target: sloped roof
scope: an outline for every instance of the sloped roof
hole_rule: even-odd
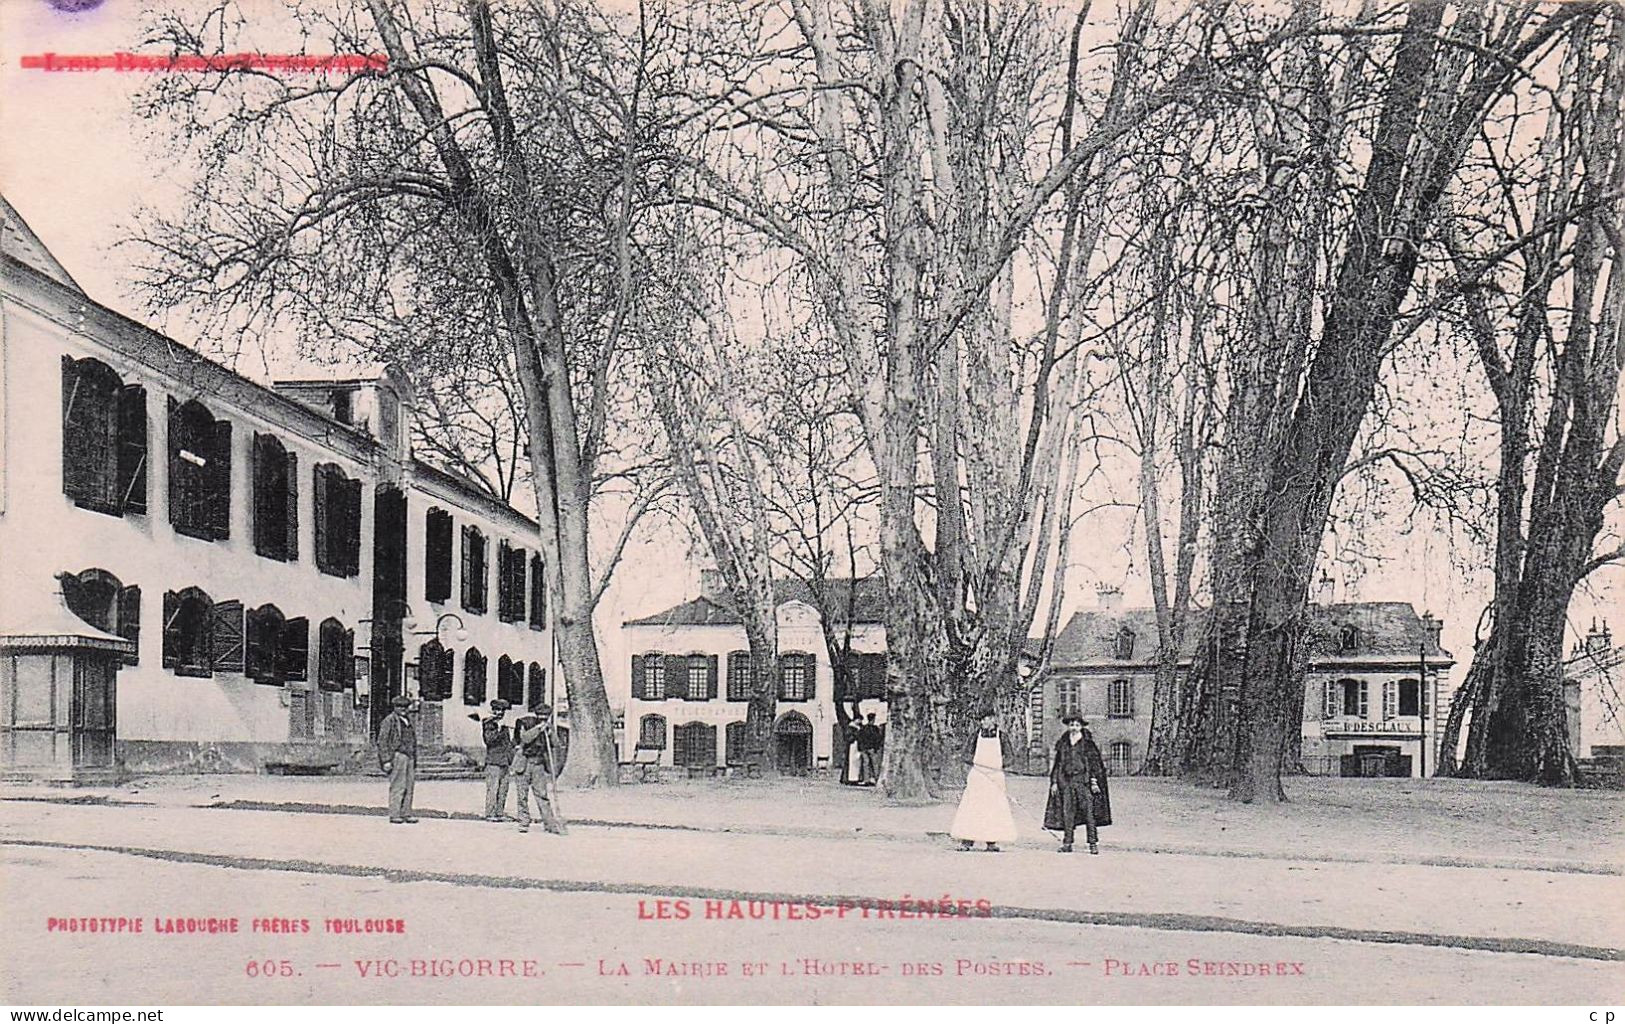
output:
[[[1311,662],[1323,665],[1352,664],[1377,660],[1416,659],[1425,641],[1429,659],[1451,664],[1454,658],[1434,641],[1413,606],[1406,602],[1357,602],[1310,606],[1306,641]],[[1157,629],[1154,608],[1128,608],[1114,611],[1089,610],[1077,612],[1057,636],[1049,664],[1052,670],[1111,665],[1149,664],[1156,659]],[[1180,656],[1181,662],[1191,660],[1209,614],[1207,610],[1193,611]],[[1132,659],[1116,658],[1116,638],[1124,626],[1136,633],[1136,641]],[[1351,653],[1340,650],[1343,627],[1352,626],[1356,631],[1356,643]]]
[[[662,627],[728,625],[743,625],[743,618],[727,596],[710,597],[702,596],[649,616],[627,621],[624,626],[657,626]],[[876,576],[853,581],[845,578],[826,580],[825,585],[830,602],[838,615],[844,616],[849,600],[853,603],[851,615],[853,623],[872,624],[883,623],[886,598],[884,579]],[[805,582],[795,579],[781,579],[774,582],[776,607],[796,600],[818,609],[811,589]]]
[[[0,194],[0,251],[63,285],[67,286],[83,295],[85,291],[72,277],[29,226],[19,212]]]

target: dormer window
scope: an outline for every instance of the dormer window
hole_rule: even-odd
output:
[[[1346,625],[1341,628],[1339,635],[1339,654],[1352,654],[1357,652],[1359,645],[1359,632],[1354,626]]]
[[[1135,632],[1127,627],[1122,627],[1116,636],[1115,651],[1115,657],[1119,660],[1131,660],[1134,656],[1136,636]]]
[[[354,425],[353,390],[348,388],[334,390],[331,395],[331,402],[334,420],[346,425]]]

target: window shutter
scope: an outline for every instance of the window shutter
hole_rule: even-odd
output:
[[[345,506],[344,529],[343,535],[345,556],[343,564],[346,576],[359,576],[360,539],[362,514],[362,487],[360,479],[349,479],[344,481]]]
[[[1335,681],[1329,680],[1325,683],[1324,700],[1324,718],[1329,719],[1337,717],[1340,710],[1339,701],[1341,686]]]
[[[1358,717],[1363,720],[1369,718],[1369,687],[1367,682],[1362,681],[1357,684],[1358,688],[1359,713]]]
[[[286,458],[285,485],[286,489],[285,544],[285,560],[291,562],[297,561],[299,556],[299,516],[298,507],[299,483],[297,454],[287,451]]]
[[[425,599],[431,602],[442,603],[450,599],[451,593],[452,559],[452,520],[450,515],[439,509],[430,509],[425,518]]]
[[[280,538],[274,538],[273,517],[269,505],[272,495],[274,475],[279,467],[273,467],[270,463],[275,450],[271,443],[271,436],[255,432],[251,446],[251,504],[252,534],[255,551],[261,556],[274,557],[279,545]]]
[[[646,684],[644,672],[645,657],[641,655],[633,655],[631,671],[631,687],[633,699],[646,699]]]
[[[717,730],[715,724],[702,724],[698,726],[699,736],[699,756],[695,759],[701,766],[714,768],[717,763]]]
[[[71,357],[64,355],[61,360],[62,374],[62,404],[61,435],[62,475],[63,494],[78,502],[88,497],[82,455],[83,448],[79,437],[75,415],[80,378],[77,366]]]
[[[807,652],[804,656],[804,680],[803,699],[810,700],[817,698],[816,655]]]
[[[178,595],[173,592],[165,592],[163,600],[163,608],[162,663],[164,667],[173,669],[179,666],[180,632],[175,622],[179,606]]]
[[[286,680],[304,681],[308,679],[309,643],[309,624],[306,618],[301,617],[286,620],[280,633],[278,647],[279,674]]]
[[[140,602],[141,593],[139,585],[124,586],[119,590],[117,600],[117,634],[136,645],[136,649],[124,657],[124,664],[137,665],[139,661],[139,643],[141,607]]]
[[[688,695],[688,657],[680,655],[664,655],[663,659],[664,675],[664,699],[686,699]]]
[[[148,424],[146,404],[147,396],[146,389],[138,384],[121,387],[118,397],[117,424],[117,502],[122,511],[145,514],[147,510],[147,472]]]
[[[461,602],[465,610],[473,610],[473,564],[472,527],[464,525],[461,529],[461,562],[460,569],[461,591]]]
[[[1398,693],[1397,692],[1398,685],[1396,681],[1389,680],[1382,683],[1382,720],[1387,721],[1393,719],[1396,714]]]
[[[205,485],[207,496],[207,520],[210,532],[215,539],[226,539],[230,536],[231,480],[232,452],[231,448],[232,426],[228,420],[217,420],[212,425],[208,462],[205,468]]]
[[[178,403],[173,396],[167,398],[166,436],[167,440],[167,499],[169,520],[173,524],[185,522],[185,515],[181,509],[182,497],[181,474],[178,472],[180,445]]]
[[[245,671],[245,644],[243,606],[239,600],[219,601],[214,605],[212,639],[213,664],[216,671],[239,672]],[[166,607],[170,595],[166,595]],[[166,612],[166,621],[170,618]]]
[[[511,565],[511,550],[505,538],[498,543],[497,572],[498,590],[497,611],[498,619],[504,622],[511,621],[512,601],[511,586],[512,582]]]
[[[313,471],[313,487],[314,561],[320,571],[330,571],[332,567],[330,527],[328,474],[325,465],[317,464]]]
[[[708,682],[706,700],[713,700],[717,698],[718,694],[719,659],[717,655],[711,655],[707,656]]]
[[[532,555],[530,559],[529,604],[529,623],[531,628],[540,630],[545,628],[546,618],[546,584],[543,561],[539,555]]]

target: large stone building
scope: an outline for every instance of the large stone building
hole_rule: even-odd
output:
[[[1303,765],[1314,775],[1431,775],[1437,763],[1438,733],[1453,692],[1449,674],[1455,660],[1439,644],[1442,622],[1400,601],[1310,604],[1307,634],[1308,660],[1302,729]],[[1034,755],[1053,746],[1060,733],[1060,713],[1075,709],[1087,717],[1110,770],[1121,775],[1138,770],[1149,734],[1158,639],[1153,609],[1122,607],[1117,592],[1106,590],[1099,607],[1076,614],[1056,638],[1049,667],[1032,700]],[[1202,625],[1199,617],[1190,627],[1177,671],[1187,672]]]
[[[2,199],[4,280],[0,300],[0,772],[65,778],[174,769],[251,770],[271,764],[352,765],[363,761],[374,726],[395,693],[424,697],[420,731],[427,746],[481,747],[478,727],[466,714],[499,694],[518,703],[549,700],[550,638],[536,524],[476,486],[412,456],[410,389],[397,373],[259,385],[92,300]]]
[[[743,764],[745,719],[750,689],[749,651],[742,620],[725,593],[717,572],[702,572],[701,596],[655,614],[624,623],[623,636],[631,654],[621,694],[626,707],[621,759],[706,770]],[[834,708],[834,677],[817,605],[804,586],[791,580],[776,583],[778,639],[777,702],[771,757],[782,771],[802,771],[828,764],[840,732]],[[843,637],[848,619],[863,712],[875,712],[879,723],[885,720],[884,585],[880,579],[859,580],[850,598],[847,581],[832,581],[835,607],[840,607]]]

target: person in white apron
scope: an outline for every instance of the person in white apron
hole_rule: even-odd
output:
[[[950,829],[950,834],[961,842],[960,851],[971,851],[977,842],[985,843],[988,852],[999,852],[998,843],[1014,841],[1017,835],[1007,792],[1004,768],[1009,761],[995,711],[991,708],[983,711],[978,727],[967,745],[964,758],[969,765],[966,787]]]

